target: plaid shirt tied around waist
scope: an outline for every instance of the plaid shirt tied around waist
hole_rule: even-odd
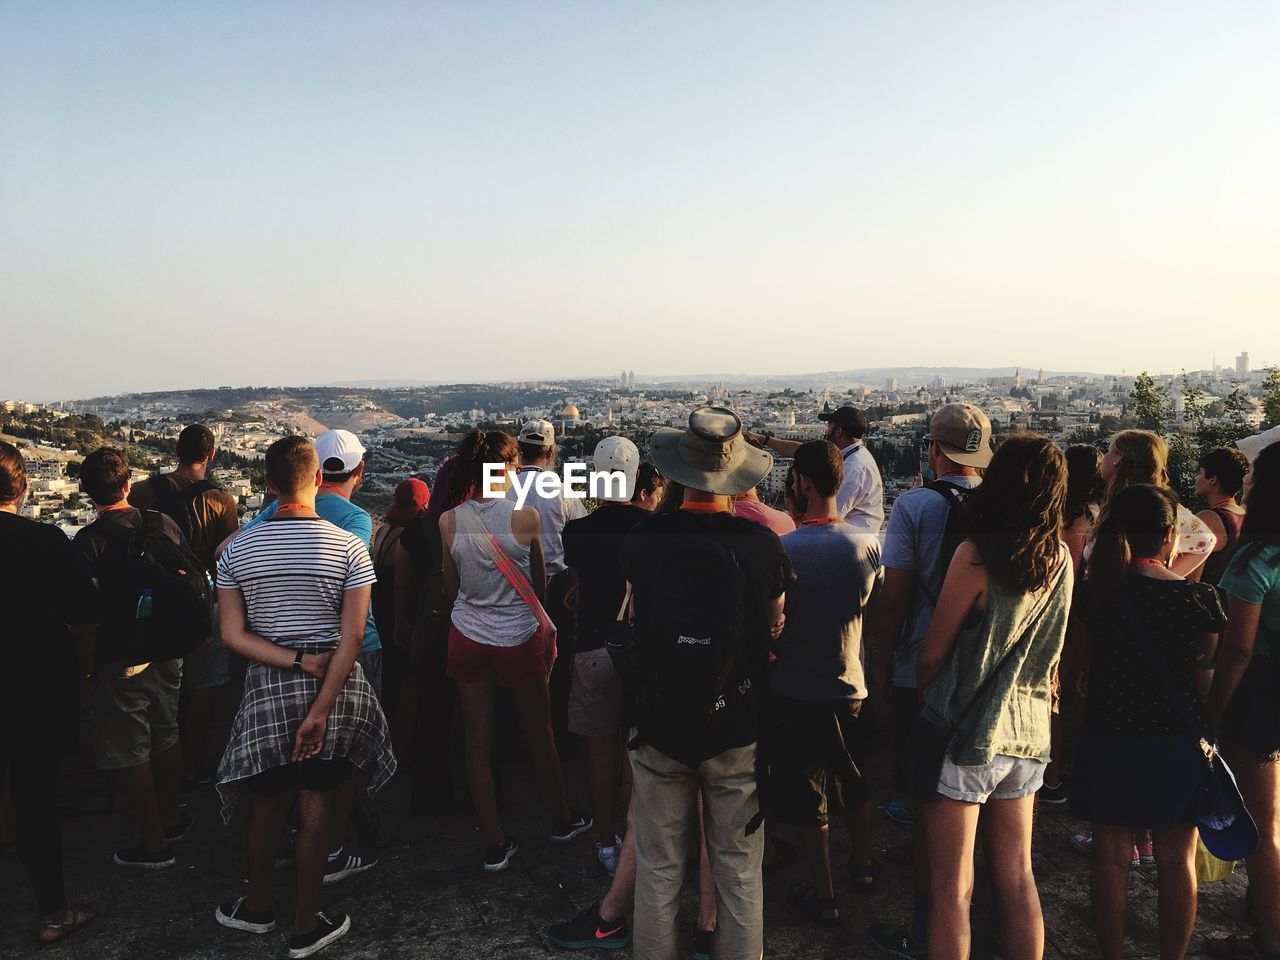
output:
[[[246,673],[244,692],[217,775],[223,820],[229,823],[237,798],[239,781],[290,763],[297,731],[306,716],[323,681],[304,673],[251,662]],[[375,693],[357,661],[329,713],[324,742],[317,759],[348,758],[370,797],[376,794],[396,771],[397,761],[392,751],[389,725]],[[332,649],[332,645],[301,644],[309,653]]]

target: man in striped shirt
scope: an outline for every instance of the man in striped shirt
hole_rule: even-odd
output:
[[[347,915],[327,916],[316,909],[326,870],[330,836],[348,816],[343,801],[357,772],[372,795],[395,771],[387,723],[374,692],[356,661],[363,637],[374,570],[362,541],[319,517],[314,506],[321,477],[315,447],[296,435],[273,443],[266,456],[268,482],[279,498],[273,517],[233,539],[220,557],[217,579],[223,644],[250,661],[242,700],[217,777],[227,820],[242,786],[255,797],[250,826],[248,895],[217,906],[216,919],[225,926],[261,935],[276,927],[269,890],[282,828],[297,796],[301,819],[296,849],[297,899],[290,958],[307,957],[345,935],[351,924]]]

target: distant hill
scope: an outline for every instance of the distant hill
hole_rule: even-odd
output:
[[[778,374],[746,374],[712,373],[654,376],[637,374],[637,384],[670,387],[680,387],[719,382],[742,389],[798,389],[845,388],[857,386],[880,388],[890,378],[896,379],[902,388],[923,386],[939,375],[949,384],[974,382],[993,377],[1010,377],[1019,372],[1032,379],[1039,371],[1032,367],[977,368],[973,367],[876,367],[808,373]],[[1045,377],[1067,376],[1102,378],[1105,374],[1044,370]]]

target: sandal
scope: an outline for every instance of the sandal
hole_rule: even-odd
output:
[[[97,907],[90,903],[71,903],[61,912],[50,917],[40,917],[37,932],[37,941],[43,945],[57,943],[88,925],[98,914]]]
[[[1276,960],[1280,957],[1280,953],[1271,953],[1264,950],[1262,944],[1260,936],[1256,933],[1247,937],[1227,937],[1210,940],[1208,944],[1208,952],[1213,956],[1227,960],[1248,960],[1248,958],[1261,958],[1261,960]]]
[[[787,904],[804,918],[822,926],[836,927],[842,925],[843,920],[837,901],[833,898],[819,898],[815,896],[812,884],[805,882],[797,882],[790,887],[787,896]],[[823,915],[833,912],[837,915],[833,918]]]
[[[878,884],[880,874],[879,867],[874,861],[865,867],[856,865],[850,860],[848,867],[851,890],[861,894],[869,894],[875,890]]]

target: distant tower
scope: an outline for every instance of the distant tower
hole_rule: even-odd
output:
[[[886,378],[885,387],[886,392],[896,392],[898,388],[898,383],[897,378],[893,377]]]
[[[1243,351],[1237,357],[1235,362],[1236,368],[1236,375],[1241,378],[1247,377],[1249,370],[1249,356],[1247,351]]]
[[[1044,381],[1044,373],[1043,368],[1040,368],[1038,372],[1037,379],[1037,385],[1043,385]]]

